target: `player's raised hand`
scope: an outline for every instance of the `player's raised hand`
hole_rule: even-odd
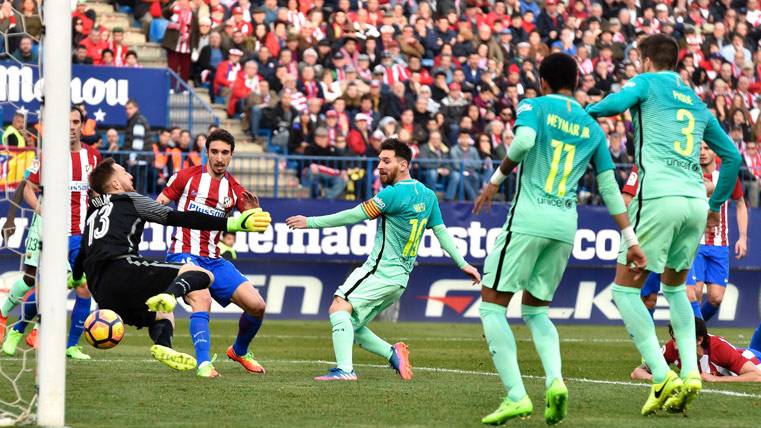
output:
[[[491,200],[494,194],[498,191],[499,187],[489,182],[483,189],[481,193],[475,202],[472,212],[476,215],[480,213],[484,206],[487,208],[487,212],[491,210]]]
[[[307,229],[307,217],[300,215],[296,215],[298,216],[293,216],[286,219],[286,223],[289,228],[294,229]]]
[[[714,227],[718,227],[720,220],[720,213],[715,211],[709,210],[707,218],[706,229],[707,231],[713,229]]]
[[[240,231],[255,232],[265,232],[271,223],[271,217],[269,213],[260,209],[262,208],[254,208],[243,212],[240,216],[232,218],[228,218],[227,227],[227,232],[236,232]]]
[[[747,243],[746,238],[740,237],[736,243],[735,248],[735,253],[736,259],[741,259],[745,257],[747,253]]]
[[[259,200],[258,197],[251,192],[246,189],[241,195],[243,199],[243,206],[244,210],[249,210],[257,208],[260,208]]]
[[[634,277],[637,278],[643,273],[645,268],[647,264],[647,259],[644,253],[639,245],[633,245],[628,248],[627,255],[627,266],[630,271],[638,274]]]
[[[462,268],[462,270],[466,275],[470,277],[473,282],[474,286],[480,283],[481,278],[480,274],[476,268],[470,265],[467,265]]]

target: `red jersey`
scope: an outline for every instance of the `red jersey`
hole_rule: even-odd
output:
[[[87,213],[89,182],[88,180],[89,174],[101,159],[101,154],[88,145],[82,144],[81,149],[77,152],[71,152],[71,180],[69,184],[71,215],[71,220],[70,227],[68,231],[68,235],[81,235],[84,228]],[[29,181],[38,186],[40,185],[40,172],[41,168],[32,171],[29,177]]]
[[[220,217],[227,217],[236,206],[239,210],[244,211],[242,194],[245,190],[229,172],[220,179],[216,179],[206,172],[205,167],[199,165],[179,171],[171,177],[162,193],[166,197],[176,203],[178,211],[194,211],[209,215]],[[194,230],[178,227],[176,229],[169,248],[169,253],[189,253],[196,256],[218,258],[220,253],[217,245],[223,232]]]
[[[742,368],[745,363],[750,362],[761,370],[761,361],[749,350],[736,348],[725,339],[721,337],[708,334],[709,346],[702,357],[699,360],[698,365],[701,372],[706,373],[710,373],[717,376],[736,376],[740,374]],[[665,344],[662,348],[663,356],[669,364],[675,364],[681,368],[678,352],[672,339]]]
[[[701,244],[716,246],[729,246],[728,233],[728,218],[727,214],[728,206],[728,200],[720,207],[720,220],[718,226],[711,229],[706,232],[701,240]],[[744,197],[741,181],[738,179],[731,195],[731,199],[736,201]],[[718,181],[719,174],[719,170],[714,170],[712,174],[704,174],[704,178],[709,179],[716,185]]]

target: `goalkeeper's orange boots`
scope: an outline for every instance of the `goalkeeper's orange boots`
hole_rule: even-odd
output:
[[[256,361],[253,357],[253,353],[249,352],[241,356],[236,354],[232,345],[227,350],[226,354],[228,358],[241,364],[249,373],[264,374],[265,370],[263,366]]]
[[[38,329],[36,325],[35,327],[30,334],[26,336],[25,340],[26,344],[32,348],[36,348],[37,347],[38,335]]]

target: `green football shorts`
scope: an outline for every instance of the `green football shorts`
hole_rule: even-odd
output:
[[[628,210],[630,221],[633,225],[640,245],[647,258],[647,271],[662,274],[666,266],[679,272],[690,268],[705,230],[708,210],[708,205],[705,199],[676,196],[665,197],[643,200],[641,204],[637,198],[633,199]],[[626,264],[626,254],[628,247],[621,245],[618,260],[618,264]]]
[[[25,248],[24,265],[39,267],[39,260],[41,252],[42,242],[41,228],[42,226],[42,220],[41,216],[34,214],[25,242]]]
[[[515,293],[522,290],[527,290],[535,298],[545,301],[551,301],[563,275],[573,248],[571,244],[553,239],[506,231],[503,230],[497,238],[494,247],[485,260],[484,273],[481,284],[486,287],[502,292]]]
[[[383,280],[361,267],[354,270],[334,294],[346,300],[352,305],[353,309],[351,316],[355,329],[365,326],[384,310],[397,301],[405,291],[405,287],[395,284],[389,284],[388,280]]]

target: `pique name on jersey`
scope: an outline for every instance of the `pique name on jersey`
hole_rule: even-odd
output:
[[[566,120],[555,114],[549,113],[547,115],[547,119],[546,124],[563,132],[580,138],[590,138],[590,132],[588,127],[582,127],[578,124],[572,123]]]
[[[676,100],[689,105],[693,105],[693,101],[691,96],[672,90],[672,95]]]
[[[188,205],[187,210],[194,211],[204,214],[216,217],[225,217],[225,213],[222,211],[214,208],[199,204],[192,200]]]

